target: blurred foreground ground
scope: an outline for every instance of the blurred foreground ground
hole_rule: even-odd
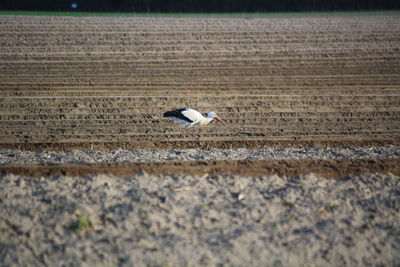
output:
[[[80,177],[59,177],[26,178],[12,175],[0,176],[0,235],[2,264],[7,266],[31,264],[39,265],[109,265],[144,266],[245,265],[262,266],[313,265],[355,266],[376,265],[395,266],[400,263],[399,248],[400,177],[389,174],[368,174],[344,177],[340,179],[326,179],[312,174],[293,177],[270,176],[250,177],[223,175],[204,176],[178,175],[166,175],[156,176],[142,173],[122,179],[103,175]],[[243,194],[244,199],[238,200],[239,194]]]

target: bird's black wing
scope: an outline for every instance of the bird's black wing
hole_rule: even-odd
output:
[[[188,110],[188,108],[181,108],[183,109],[178,109],[170,111],[163,113],[163,117],[174,117],[178,119],[186,121],[192,123],[193,121],[188,118],[189,117],[184,116],[182,112]]]

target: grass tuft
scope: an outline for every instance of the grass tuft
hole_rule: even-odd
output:
[[[69,229],[75,232],[84,232],[89,231],[93,229],[93,224],[90,218],[87,214],[81,214],[78,219],[70,225]]]

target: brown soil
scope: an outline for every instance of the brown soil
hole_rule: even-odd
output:
[[[400,15],[372,14],[359,16],[351,15],[270,16],[261,18],[188,18],[0,16],[0,149],[51,150],[198,148],[237,148],[331,146],[379,146],[400,145]],[[320,266],[399,265],[399,189],[400,159],[390,159],[238,160],[180,161],[42,165],[0,165],[0,226],[1,260],[5,265],[172,266],[289,266],[314,264]],[[224,124],[213,123],[204,129],[181,128],[161,116],[166,110],[189,106],[204,112],[214,111],[225,120]]]
[[[35,165],[4,165],[0,167],[0,175],[4,175],[10,173],[17,175],[38,177],[43,176],[57,176],[61,175],[74,176],[82,176],[96,174],[111,174],[115,176],[122,177],[130,176],[142,171],[151,174],[157,174],[157,175],[170,173],[200,175],[208,174],[212,175],[220,173],[224,173],[236,175],[252,176],[271,175],[276,174],[281,176],[285,175],[290,177],[308,173],[315,173],[327,178],[337,178],[352,174],[375,173],[392,173],[396,175],[400,175],[400,159],[367,159],[323,160],[318,160],[236,160],[181,161],[159,162],[145,162],[111,163],[77,164]]]
[[[0,44],[2,48],[0,55],[0,148],[12,148],[42,150],[137,148],[221,148],[277,146],[306,146],[377,145],[400,144],[400,58],[398,53],[400,38],[398,34],[399,16],[336,16],[282,17],[245,19],[223,18],[202,19],[198,18],[173,19],[157,18],[87,18],[78,22],[73,18],[64,17],[54,20],[44,17],[0,17]],[[212,124],[204,129],[184,129],[162,118],[162,113],[169,109],[190,106],[204,112],[215,111],[225,120],[225,124]]]
[[[240,148],[244,147],[249,148],[276,147],[325,147],[362,146],[375,146],[398,145],[400,144],[400,140],[394,140],[390,138],[382,138],[359,140],[354,140],[350,139],[344,140],[339,140],[335,139],[329,140],[303,140],[301,139],[272,141],[270,140],[220,140],[194,141],[154,141],[132,142],[88,142],[82,143],[78,142],[68,143],[24,143],[20,144],[10,143],[6,143],[0,144],[0,149],[11,149],[15,148],[23,150],[37,151],[48,150],[56,151],[75,150],[106,150],[120,148],[128,150],[135,149],[192,149],[190,148],[199,149],[219,148],[223,149]],[[354,139],[359,139],[359,137],[355,137]]]

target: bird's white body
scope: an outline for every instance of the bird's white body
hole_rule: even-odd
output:
[[[208,113],[206,117],[196,110],[190,108],[186,108],[184,109],[180,109],[171,111],[164,113],[164,117],[166,117],[171,120],[179,123],[184,126],[188,127],[195,126],[203,127],[210,123],[211,121],[215,119],[222,122],[222,120],[213,112]]]

